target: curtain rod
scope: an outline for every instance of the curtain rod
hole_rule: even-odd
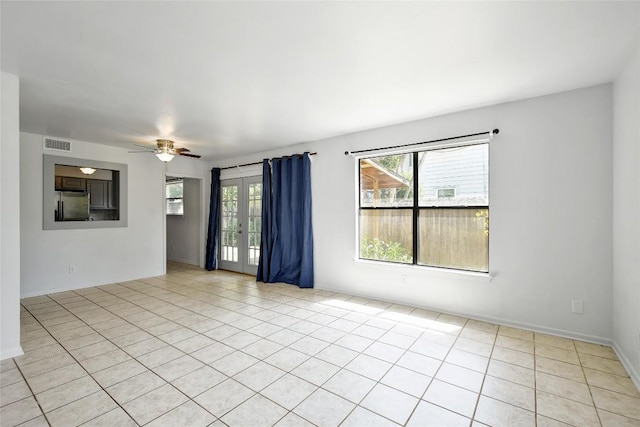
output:
[[[428,141],[399,145],[369,149],[352,151],[345,151],[344,155],[350,155],[354,154],[385,150],[393,149],[412,146],[430,143],[447,141],[457,139],[468,137],[472,137],[487,134],[491,136],[495,135],[499,133],[499,129],[496,128],[491,131],[488,131],[471,134],[438,139]]]
[[[232,169],[247,166],[258,165],[263,163],[263,161],[259,161],[257,162],[256,162],[241,164],[234,166],[221,167],[220,170]],[[276,157],[276,159],[289,158],[296,156],[302,158],[303,154],[296,153],[298,154],[294,154],[287,156]],[[315,152],[312,152],[308,154],[311,156],[316,155],[319,153]]]

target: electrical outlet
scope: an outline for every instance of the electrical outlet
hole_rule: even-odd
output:
[[[639,351],[640,351],[640,329],[639,329],[636,334],[636,350]]]
[[[584,312],[584,304],[582,300],[572,300],[572,313],[581,314],[585,313]]]
[[[406,275],[401,275],[401,283],[404,284],[406,283],[407,277]]]
[[[69,274],[73,274],[75,271],[75,267],[71,265],[69,265],[68,268],[68,272]]]

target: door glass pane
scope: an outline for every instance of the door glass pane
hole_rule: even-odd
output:
[[[405,263],[413,263],[412,237],[413,233],[412,214],[412,209],[362,209],[360,213],[360,258]]]
[[[360,159],[360,193],[361,207],[392,207],[405,206],[409,207],[413,205],[413,156],[411,153],[392,155]]]
[[[221,225],[221,260],[238,262],[238,185],[230,185],[228,186],[223,186],[221,190],[222,200]]]
[[[488,214],[488,209],[468,208],[447,208],[443,209],[421,209],[419,216],[418,264],[424,265],[484,272],[488,272],[488,232],[489,221]]]
[[[248,213],[248,234],[247,261],[249,265],[257,266],[259,261],[260,249],[261,227],[261,202],[262,190],[261,183],[252,183],[248,185],[248,204],[249,208]]]

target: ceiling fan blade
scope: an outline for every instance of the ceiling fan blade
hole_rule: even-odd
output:
[[[144,145],[138,144],[132,144],[134,145],[141,148],[146,149],[146,150],[151,152],[155,151],[155,148]]]
[[[186,148],[175,148],[175,152],[177,153],[190,152],[190,150]]]
[[[201,156],[199,155],[185,153],[181,152],[177,152],[178,155],[194,158],[201,158]]]
[[[128,153],[153,153],[153,151],[149,150],[140,150],[136,151],[128,151]]]

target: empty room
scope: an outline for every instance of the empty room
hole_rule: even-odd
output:
[[[4,1],[0,2],[0,426],[18,426],[315,426],[320,427],[421,426],[640,426],[640,1],[126,1]]]

